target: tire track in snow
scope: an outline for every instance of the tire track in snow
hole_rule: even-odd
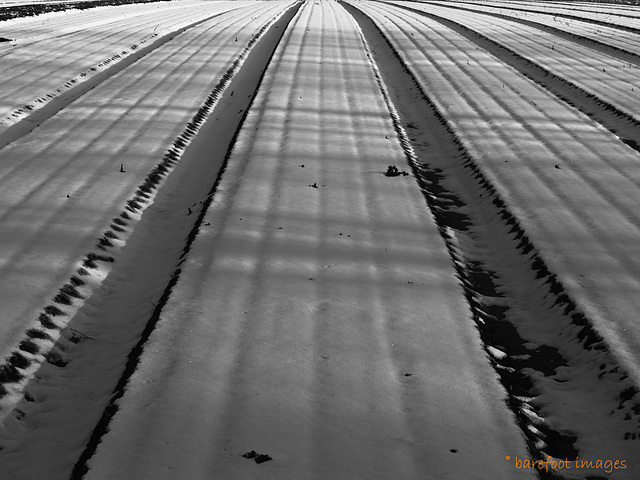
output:
[[[399,92],[418,91],[416,98],[409,100],[393,95],[400,114],[395,114],[391,98],[387,96],[401,141],[416,178],[436,219],[462,283],[487,353],[509,396],[508,403],[518,420],[533,458],[545,460],[548,455],[560,459],[588,458],[598,451],[581,451],[580,446],[589,443],[580,434],[588,422],[607,427],[595,432],[604,436],[615,453],[634,451],[629,442],[640,440],[640,392],[588,319],[569,296],[560,281],[548,268],[517,219],[479,168],[442,113],[432,101],[384,35],[364,14],[349,5],[345,7],[357,18],[374,52],[386,83],[394,85]],[[572,408],[600,412],[590,416],[576,415]],[[541,478],[555,478],[562,473],[539,471]],[[401,120],[408,122],[414,139],[410,140]]]
[[[408,7],[400,6],[406,10],[425,16],[438,22],[456,32],[490,53],[525,76],[552,93],[564,102],[576,108],[606,128],[628,145],[640,152],[640,121],[639,117],[621,109],[600,97],[597,92],[591,92],[554,73],[535,62],[519,54],[512,49],[491,39],[485,35],[465,25],[443,17],[439,15]],[[637,57],[634,62],[639,62]]]
[[[124,263],[116,263],[109,274],[117,277],[104,298],[92,299],[93,306],[66,325],[53,325],[37,333],[44,335],[64,328],[47,356],[48,363],[57,367],[26,385],[24,399],[19,402],[6,426],[4,445],[0,449],[0,458],[5,455],[6,468],[15,468],[7,460],[23,450],[39,449],[48,448],[29,435],[47,435],[46,432],[21,433],[20,423],[29,420],[31,413],[39,425],[38,415],[57,416],[44,422],[48,429],[61,432],[69,424],[67,439],[55,446],[65,456],[76,455],[77,461],[70,478],[82,478],[86,470],[86,460],[90,457],[108,428],[110,419],[117,411],[117,401],[123,395],[129,377],[134,371],[147,339],[159,318],[159,314],[180,274],[180,266],[198,232],[208,206],[211,202],[237,134],[273,51],[292,16],[300,4],[286,8],[253,35],[248,45],[227,71],[161,162],[149,175],[97,246],[98,250],[111,252],[120,230],[129,230],[131,221],[137,223],[125,249],[116,256]],[[121,333],[112,327],[101,330],[99,323],[105,320],[90,311],[103,305],[124,311],[133,310],[143,311],[139,315],[135,312],[120,322]],[[82,417],[95,418],[93,424],[78,427],[73,419],[75,394],[81,398],[89,388],[92,396],[101,395],[96,391],[103,391],[105,403],[87,398]],[[206,156],[190,153],[188,146],[200,142],[198,134],[217,138],[219,159],[212,161],[213,153],[208,149]],[[81,270],[87,271],[112,258],[101,253],[89,253]],[[189,207],[189,221],[184,220],[183,200],[175,202],[187,196],[192,199],[204,198]],[[215,117],[240,107],[243,115],[221,122]],[[151,281],[146,282],[146,273],[152,269],[161,275]],[[149,315],[141,303],[146,300],[154,306]],[[69,407],[55,407],[56,402],[65,403],[65,395],[69,396]],[[12,431],[18,434],[21,448],[10,435]],[[78,444],[84,437],[88,443],[78,451]],[[49,468],[45,460],[40,460],[42,472]],[[160,239],[154,243],[155,229],[161,233]],[[97,374],[101,374],[100,387],[95,384]],[[95,363],[89,369],[81,363]],[[165,265],[157,259],[163,257]],[[167,228],[172,232],[162,234]],[[154,207],[146,211],[152,202]]]

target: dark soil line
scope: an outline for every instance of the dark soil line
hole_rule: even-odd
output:
[[[546,412],[554,411],[561,419],[564,406],[551,404],[540,405],[539,374],[556,382],[557,367],[571,368],[575,361],[564,356],[556,347],[544,344],[544,338],[524,338],[513,319],[510,304],[523,304],[522,299],[510,296],[518,293],[518,288],[510,286],[508,272],[492,271],[486,265],[494,255],[508,258],[507,267],[526,271],[533,280],[530,287],[536,298],[550,299],[549,315],[561,319],[555,327],[559,334],[582,345],[582,357],[595,358],[604,366],[602,376],[609,374],[620,390],[617,398],[613,398],[612,409],[626,408],[625,415],[640,420],[640,402],[635,387],[624,381],[626,377],[612,356],[591,323],[567,294],[556,276],[550,272],[515,217],[483,174],[437,107],[429,98],[388,40],[371,19],[351,5],[341,2],[359,23],[370,45],[375,45],[373,54],[385,80],[403,94],[410,91],[418,92],[409,102],[403,101],[392,92],[387,93],[381,83],[381,88],[389,106],[399,139],[451,256],[488,357],[507,393],[507,403],[524,435],[532,458],[543,461],[549,456],[575,459],[580,455],[575,446],[577,438],[566,424],[559,428],[533,419],[530,412],[543,419],[542,406]],[[437,168],[429,162],[423,164],[413,148],[430,158],[428,152],[418,144],[438,144],[441,156],[446,157],[437,164],[451,167]],[[410,140],[401,125],[402,117],[407,120],[426,119],[420,141]],[[559,478],[555,473],[540,470],[540,478],[545,480]],[[485,218],[492,218],[491,235],[483,227]],[[479,202],[475,191],[482,191],[483,200]],[[494,349],[507,353],[502,357],[495,355]],[[622,405],[632,399],[635,405]],[[473,249],[464,248],[468,243],[474,245]],[[537,321],[535,315],[530,315],[532,323]],[[501,251],[510,244],[509,251]],[[570,327],[575,332],[566,334]],[[394,103],[401,112],[396,113]]]
[[[97,0],[93,1],[66,2],[54,3],[43,3],[29,4],[1,7],[0,10],[0,21],[16,18],[30,16],[34,16],[46,13],[69,10],[83,10],[103,6],[112,6],[141,3],[148,3],[163,2],[168,0]]]
[[[118,400],[125,395],[129,380],[135,371],[144,352],[144,347],[159,321],[163,309],[180,277],[181,270],[179,266],[173,274],[153,312],[147,323],[139,341],[129,354],[126,366],[99,421],[93,431],[89,440],[72,471],[70,480],[81,480],[89,470],[87,463],[97,450],[102,438],[109,430],[109,424],[118,410]],[[266,47],[260,50],[258,45],[251,51],[246,60],[246,64],[257,63],[264,65],[260,75],[256,80],[256,85],[253,96],[247,101],[248,105],[239,121],[232,140],[229,145],[222,165],[214,180],[206,199],[192,228],[188,235],[182,253],[182,260],[188,254],[201,226],[207,211],[213,200],[216,191],[240,131],[262,82],[268,65],[272,58],[276,48],[288,26],[302,4],[298,3],[288,9],[277,21],[272,24],[266,33],[262,29],[254,38],[254,42],[259,40]],[[232,75],[237,68],[237,63],[229,69]],[[272,43],[272,47],[267,46]]]
[[[501,44],[472,29],[454,21],[429,13],[408,7],[398,6],[400,8],[425,16],[438,22],[456,32],[490,53],[500,60],[550,92],[564,102],[579,110],[617,136],[625,143],[640,153],[640,119],[628,114],[588,91],[559,76]],[[620,127],[621,123],[626,123],[625,127]]]

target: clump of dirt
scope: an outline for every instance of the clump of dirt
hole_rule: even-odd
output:
[[[408,176],[408,172],[399,170],[395,165],[389,165],[387,170],[384,175],[388,177],[400,176],[400,175],[404,176]]]
[[[264,462],[272,460],[272,459],[269,455],[265,454],[260,454],[255,451],[256,450],[252,450],[242,455],[245,458],[250,459],[254,459],[254,461],[258,464],[264,463]]]

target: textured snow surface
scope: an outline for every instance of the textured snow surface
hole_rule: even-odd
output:
[[[178,478],[459,479],[542,478],[530,462],[548,459],[593,461],[592,468],[555,468],[560,478],[638,478],[640,429],[640,173],[640,92],[636,8],[540,2],[216,1],[182,0],[61,12],[0,22],[0,149],[0,479],[174,479]],[[625,468],[611,468],[597,461],[623,461]]]

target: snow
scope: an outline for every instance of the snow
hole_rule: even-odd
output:
[[[277,51],[233,151],[213,203],[203,220],[212,225],[201,229],[140,364],[119,404],[119,412],[89,465],[88,478],[156,478],[171,470],[189,476],[284,478],[418,478],[428,474],[456,479],[472,468],[490,472],[491,478],[514,478],[513,468],[504,459],[504,452],[525,456],[524,445],[499,398],[502,394],[482,352],[462,297],[448,294],[459,289],[446,252],[412,177],[385,178],[387,164],[406,164],[355,26],[333,1],[306,4]],[[274,461],[259,466],[241,456],[251,450],[270,455]],[[193,456],[207,455],[207,462],[192,462]],[[307,62],[306,58],[334,59],[328,62]],[[346,88],[357,78],[359,89]],[[180,448],[188,443],[195,451]]]
[[[638,175],[633,167],[639,160],[638,152],[615,140],[611,133],[584,119],[580,112],[559,102],[557,98],[497,61],[488,53],[476,50],[469,41],[428,19],[399,13],[415,32],[418,21],[431,31],[431,38],[423,39],[398,33],[388,22],[384,26],[418,76],[447,114],[459,134],[466,140],[483,167],[522,219],[534,223],[527,231],[542,231],[534,243],[542,249],[549,248],[549,261],[559,264],[555,271],[568,276],[591,273],[589,279],[581,279],[582,285],[597,281],[599,285],[584,286],[590,292],[574,292],[585,300],[606,291],[608,299],[606,310],[598,315],[609,328],[619,332],[616,344],[630,342],[629,352],[637,351],[637,341],[622,333],[624,329],[632,331],[634,302],[627,289],[637,289],[630,242],[628,238],[635,235]],[[620,298],[612,299],[613,282],[619,282]],[[613,280],[607,273],[613,270],[624,276]],[[606,248],[614,241],[621,243],[621,249]],[[472,51],[472,65],[465,64]],[[619,191],[629,192],[625,196],[616,195]],[[485,88],[486,84],[495,85],[495,89]],[[561,164],[561,173],[553,167]],[[615,318],[619,326],[606,318]],[[579,281],[567,280],[573,286]],[[450,68],[442,69],[444,63]]]
[[[460,12],[446,8],[432,6],[426,7],[410,2],[396,2],[397,4],[414,7],[455,21],[475,31],[481,31],[484,36],[502,45],[507,45],[514,52],[570,82],[631,116],[636,116],[640,110],[638,71],[640,65],[626,61],[626,57],[618,58],[610,54],[601,53],[594,50],[588,42],[572,41],[521,23],[469,12]],[[617,37],[629,38],[630,41],[618,43],[619,47],[633,54],[630,58],[635,59],[640,51],[640,38],[636,35],[622,35],[618,32]],[[474,61],[476,54],[470,49],[469,60]]]
[[[627,50],[637,51],[638,47],[637,35],[620,35],[620,26],[637,29],[638,16],[632,19],[608,15],[604,18],[597,18],[597,23],[589,22],[590,15],[585,12],[580,12],[579,18],[584,18],[584,21],[573,18],[568,19],[547,13],[538,12],[529,10],[523,13],[518,12],[518,9],[506,8],[488,8],[484,1],[482,5],[467,3],[463,4],[465,9],[492,14],[491,18],[496,20],[495,14],[530,25],[551,27],[547,30],[558,33],[566,32],[571,34],[590,39],[597,42],[601,42]]]
[[[237,16],[215,18],[184,33],[182,42],[172,42],[165,48],[154,51],[122,73],[111,76],[76,102],[63,109],[41,126],[3,149],[0,174],[4,187],[0,193],[0,202],[3,206],[2,253],[1,288],[5,297],[14,299],[13,308],[4,310],[1,351],[6,352],[28,320],[17,322],[13,318],[34,319],[61,283],[77,268],[75,260],[91,250],[99,230],[108,226],[110,219],[117,215],[151,168],[155,165],[196,110],[200,99],[212,88],[211,79],[224,73],[243,48],[253,31],[242,32]],[[242,17],[248,24],[254,14],[246,10]],[[212,41],[220,45],[214,49],[201,48]],[[19,278],[25,275],[29,277],[27,289]],[[230,33],[225,22],[235,28]],[[121,163],[127,173],[119,173]]]
[[[484,0],[480,2],[472,2],[466,1],[458,2],[466,8],[479,9],[507,15],[517,15],[521,18],[533,18],[537,20],[553,15],[557,24],[563,28],[581,23],[581,20],[627,26],[637,28],[636,18],[640,16],[637,7],[608,3],[605,7],[595,4],[572,2],[561,3],[557,2],[506,2],[490,0]],[[434,4],[446,5],[453,2],[430,2]]]
[[[515,290],[507,296],[512,302],[518,298],[517,289],[522,290],[519,303],[508,305],[521,334],[545,345],[556,345],[576,365],[588,362],[591,370],[576,366],[581,393],[568,393],[571,383],[561,388],[554,382],[538,381],[538,402],[558,407],[563,414],[548,416],[547,420],[584,433],[585,442],[578,442],[582,458],[602,456],[632,456],[636,448],[615,432],[624,431],[626,419],[610,417],[610,410],[602,406],[608,403],[615,409],[619,402],[614,396],[615,383],[632,376],[635,384],[638,374],[638,346],[635,330],[636,295],[638,266],[634,262],[638,224],[635,212],[638,180],[635,167],[640,159],[638,152],[624,145],[608,131],[584,118],[580,112],[560,102],[552,95],[462,37],[429,18],[416,16],[386,5],[353,3],[372,15],[383,32],[387,34],[425,90],[442,111],[481,169],[513,211],[551,271],[559,276],[572,299],[593,319],[599,333],[613,346],[614,357],[624,365],[627,373],[606,388],[597,387],[597,355],[584,355],[581,346],[566,342],[567,327],[553,326],[557,315],[548,311],[553,301],[542,297],[534,302],[535,314],[519,304],[538,296],[534,271],[517,271],[518,255],[508,257],[508,248],[491,250],[502,256],[483,257],[487,271],[505,271],[506,285]],[[485,217],[477,220],[478,229],[486,231],[486,238],[508,238],[497,233],[499,218],[484,207]],[[556,394],[557,389],[572,399],[563,410]],[[462,179],[464,170],[445,165],[441,167]],[[483,196],[471,191],[465,202]],[[606,430],[613,436],[596,440]],[[616,472],[623,479],[625,473],[633,477],[633,472]],[[467,245],[463,250],[475,254]],[[490,89],[487,85],[505,86]],[[435,167],[441,165],[429,159]]]
[[[217,15],[247,4],[242,2],[181,3],[176,4],[168,3],[83,10],[76,15],[61,14],[41,23],[37,19],[22,18],[14,20],[14,24],[3,30],[3,34],[15,40],[2,56],[4,68],[2,80],[5,87],[0,95],[0,117],[4,117],[1,123],[6,126],[11,126],[28,116],[31,124],[40,122],[106,79],[185,31]],[[16,138],[16,133],[4,132],[0,138],[8,143]],[[33,117],[33,112],[46,107],[44,111]],[[24,134],[24,128],[13,128],[20,134]]]
[[[517,464],[576,450],[582,460],[624,460],[627,468],[611,471],[611,479],[637,478],[638,396],[640,381],[639,279],[638,152],[579,110],[458,32],[406,7],[445,17],[476,30],[638,119],[637,97],[611,83],[634,84],[633,68],[613,69],[618,61],[567,39],[558,39],[553,51],[535,44],[552,36],[528,25],[512,29],[508,20],[444,8],[442,2],[219,1],[188,0],[63,12],[3,22],[0,55],[8,67],[0,73],[0,195],[0,350],[4,363],[0,372],[0,479],[337,478],[536,478],[536,471]],[[566,479],[605,474],[602,466],[555,470]],[[73,284],[82,297],[56,301]],[[271,458],[260,464],[242,454],[253,451]],[[384,176],[390,164],[410,175]],[[486,334],[499,319],[503,337]],[[377,32],[357,9],[374,19]]]

